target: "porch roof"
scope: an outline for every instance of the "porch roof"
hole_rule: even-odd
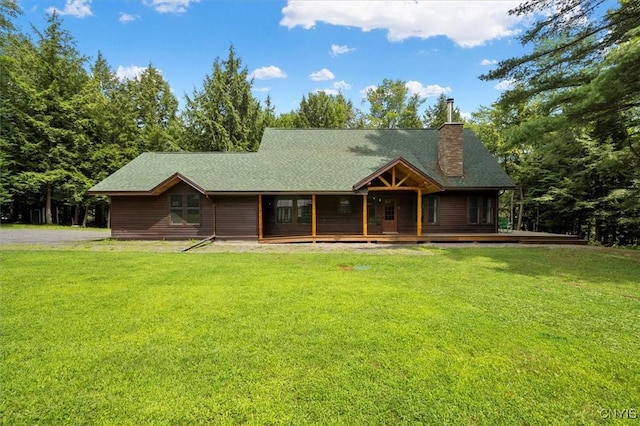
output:
[[[355,184],[400,158],[445,189],[484,188],[508,188],[514,185],[493,157],[470,130],[464,129],[464,176],[458,178],[444,177],[437,163],[438,131],[429,129],[409,130],[267,129],[264,133],[260,149],[257,153],[144,153],[93,187],[90,191],[97,194],[151,193],[158,188],[169,188],[177,177],[206,192],[352,192]]]

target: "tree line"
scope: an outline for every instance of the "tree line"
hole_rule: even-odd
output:
[[[605,0],[528,0],[509,13],[516,15],[542,16],[521,38],[521,43],[532,46],[531,53],[500,62],[495,70],[480,77],[485,80],[506,80],[513,83],[513,89],[506,91],[494,105],[481,109],[472,115],[472,125],[488,147],[500,158],[517,186],[516,191],[504,198],[503,208],[513,216],[515,228],[577,234],[592,241],[608,245],[640,245],[640,72],[640,2],[633,0],[620,0],[609,9],[612,3]]]
[[[225,59],[217,58],[201,86],[186,97],[182,111],[160,71],[150,64],[137,78],[119,79],[100,51],[93,60],[78,53],[73,37],[56,14],[48,15],[46,29],[27,34],[16,29],[12,21],[21,11],[14,0],[0,0],[0,206],[3,220],[32,222],[34,207],[44,207],[42,221],[86,224],[89,219],[106,224],[107,198],[88,196],[87,189],[144,151],[256,151],[265,127],[299,128],[435,128],[446,121],[446,98],[443,94],[429,107],[419,95],[411,94],[402,80],[386,79],[366,93],[368,112],[357,108],[341,94],[313,92],[303,96],[297,109],[277,115],[269,96],[263,104],[251,95],[253,83],[232,44]],[[620,0],[613,9],[602,13],[606,0],[528,0],[510,13],[540,17],[521,38],[523,44],[532,46],[530,54],[504,61],[480,79],[509,81],[514,85],[491,106],[479,108],[466,123],[499,159],[516,184],[516,189],[501,196],[500,214],[511,218],[514,228],[576,234],[605,245],[637,245],[640,241],[640,75],[636,71],[640,65],[640,5],[632,0]],[[454,121],[464,121],[458,109],[454,110]]]
[[[61,222],[85,225],[90,217],[104,212],[109,202],[103,197],[94,197],[87,194],[89,188],[143,152],[150,151],[257,151],[265,127],[301,128],[420,127],[431,118],[418,116],[418,107],[425,101],[409,94],[404,82],[387,80],[367,95],[373,106],[370,114],[363,113],[341,94],[335,95],[318,92],[303,96],[298,109],[277,116],[269,96],[263,106],[251,93],[253,83],[232,44],[225,59],[215,58],[210,75],[206,76],[200,88],[185,96],[185,107],[179,112],[178,101],[160,72],[151,63],[137,78],[119,79],[100,51],[94,61],[80,54],[73,37],[63,26],[62,20],[55,13],[48,15],[46,29],[28,34],[18,31],[11,21],[22,12],[14,0],[0,0],[0,91],[0,201],[2,220],[55,223]],[[98,221],[104,224],[106,220],[103,213]],[[40,218],[40,209],[34,207],[43,206],[44,214]],[[445,100],[443,96],[440,102],[445,109]]]

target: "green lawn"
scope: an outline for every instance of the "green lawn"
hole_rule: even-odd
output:
[[[614,423],[613,410],[627,410],[617,417],[640,415],[640,251],[588,248],[422,248],[398,254],[320,253],[155,253],[72,250],[0,251],[0,353],[1,422],[5,424],[341,424],[349,425],[400,424],[569,424]]]

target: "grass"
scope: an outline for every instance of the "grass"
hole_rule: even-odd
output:
[[[195,253],[92,252],[84,250],[0,251],[1,367],[1,417],[3,424],[347,424],[601,424],[604,410],[639,410],[640,401],[640,252],[590,248],[488,248],[422,248],[402,254],[318,253]]]

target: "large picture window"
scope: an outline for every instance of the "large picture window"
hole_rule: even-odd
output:
[[[468,222],[471,224],[493,224],[493,198],[477,196],[477,197],[468,197]]]
[[[291,224],[295,223],[302,224],[310,224],[312,220],[312,202],[311,198],[306,198],[293,197],[289,198],[280,198],[276,200],[276,224]]]
[[[200,198],[199,194],[170,194],[170,225],[200,225]]]

